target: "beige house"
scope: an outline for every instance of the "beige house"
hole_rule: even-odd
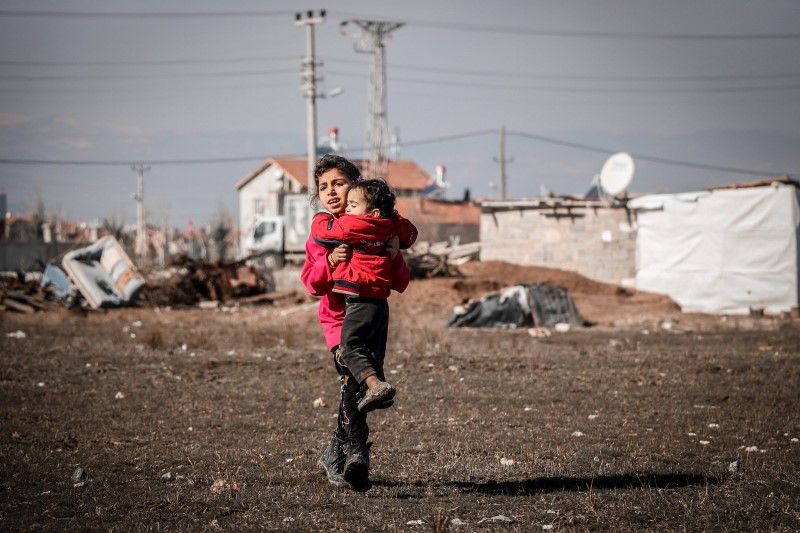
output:
[[[251,232],[258,216],[282,216],[287,214],[285,210],[297,208],[294,204],[287,204],[284,200],[288,195],[301,193],[308,194],[309,190],[307,171],[307,159],[303,157],[272,157],[266,159],[251,172],[236,183],[239,199],[239,220],[240,240]],[[389,161],[387,168],[387,181],[399,197],[409,197],[419,195],[431,182],[431,177],[413,161]],[[362,168],[366,165],[366,161],[353,161]]]

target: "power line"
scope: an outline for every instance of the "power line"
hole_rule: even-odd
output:
[[[606,39],[663,40],[705,41],[724,40],[781,40],[800,39],[800,33],[792,32],[768,33],[683,33],[655,32],[651,33],[639,32],[616,32],[569,30],[541,28],[528,28],[516,26],[488,25],[404,19],[405,23],[414,26],[424,28],[489,33],[551,37]],[[344,18],[365,15],[333,11],[338,15]]]
[[[638,153],[630,153],[636,159],[669,165],[726,172],[738,174],[772,177],[778,174],[794,174],[791,172],[767,172],[762,170],[748,169],[704,163],[693,162]],[[549,144],[557,145],[581,150],[604,154],[612,154],[620,151],[617,150],[564,140],[536,134],[516,131],[507,131],[508,135],[520,137],[534,140]]]
[[[502,77],[525,79],[581,81],[684,82],[701,81],[775,80],[800,78],[800,73],[727,74],[703,75],[591,75],[548,73],[535,73],[489,70],[464,69],[430,66],[419,66],[404,64],[392,64],[393,69],[466,76],[489,77],[493,78]],[[0,60],[0,66],[28,67],[33,66],[59,67],[64,66],[165,66],[215,64],[248,63],[255,62],[296,60],[296,57],[286,56],[261,57],[254,56],[223,59],[196,59],[96,61],[46,61]],[[37,80],[108,79],[118,78],[123,79],[174,77],[211,77],[235,75],[257,75],[261,73],[285,73],[290,71],[284,69],[268,71],[234,71],[215,73],[202,73],[104,76],[94,75],[3,75],[0,79],[33,81]],[[343,64],[368,65],[363,61],[334,58],[328,58],[326,62]],[[449,82],[445,80],[418,80],[422,82],[435,82],[460,84],[463,82]],[[350,73],[339,73],[343,75],[355,76]]]
[[[477,137],[492,134],[496,134],[498,130],[492,129],[484,129],[449,135],[434,137],[412,141],[404,141],[401,143],[402,147],[416,146],[446,142],[451,142],[451,141]],[[369,147],[358,147],[354,148],[348,148],[346,152],[355,154],[368,152]]]
[[[224,163],[258,161],[264,160],[266,156],[243,156],[239,157],[215,158],[179,159],[145,160],[65,160],[43,159],[7,158],[0,158],[0,164],[5,165],[66,166],[128,166],[140,164],[149,166],[156,165],[180,165]],[[301,156],[286,156],[284,157],[302,157]]]
[[[553,37],[564,37],[602,39],[666,40],[693,40],[702,41],[725,40],[789,40],[800,39],[800,33],[720,33],[716,34],[692,33],[672,33],[656,32],[652,33],[632,32],[604,32],[561,30],[553,30],[541,28],[526,28],[506,26],[488,26],[464,24],[453,24],[418,21],[408,23],[415,26],[440,29],[506,34],[529,35]]]
[[[475,32],[494,33],[506,35],[527,35],[549,37],[603,39],[668,40],[701,41],[728,40],[791,40],[800,39],[800,33],[794,32],[762,33],[715,33],[623,32],[571,30],[495,25],[488,25],[430,21],[426,20],[405,20],[407,24],[423,28]],[[265,10],[235,11],[203,11],[199,12],[187,11],[139,12],[87,11],[46,11],[0,10],[0,17],[94,18],[209,18],[232,17],[275,17],[292,15],[295,11]],[[364,18],[364,13],[353,13],[329,11],[328,14],[337,14],[341,19]]]
[[[491,77],[503,77],[525,79],[567,80],[580,81],[642,81],[646,82],[703,81],[767,80],[800,78],[800,73],[726,74],[682,75],[593,75],[550,73],[537,73],[513,71],[469,69],[437,66],[424,66],[392,63],[392,69],[470,76]],[[188,65],[244,63],[297,60],[297,56],[243,56],[238,57],[207,59],[191,58],[156,60],[116,60],[76,61],[72,60],[58,61],[30,60],[0,60],[0,66],[29,67],[43,66],[47,67],[98,66],[165,66]],[[367,66],[367,62],[351,59],[331,57],[323,61],[330,63],[349,64]]]
[[[390,76],[390,82],[411,83],[468,88],[484,88],[510,90],[522,90],[540,92],[548,92],[599,93],[633,93],[656,94],[683,93],[716,93],[774,91],[795,90],[800,89],[800,84],[766,85],[734,86],[714,86],[687,88],[681,88],[669,87],[665,88],[643,87],[577,87],[568,85],[556,86],[511,85],[506,83],[493,83],[434,80],[423,78],[409,78]],[[327,70],[328,75],[334,75],[364,78],[362,74],[339,71]]]
[[[42,159],[0,158],[0,165],[83,166],[129,166],[138,164],[145,165],[186,165],[262,161],[268,157],[262,155],[219,158],[140,160],[60,160]],[[794,175],[798,172],[770,172],[758,169],[749,169],[675,159],[639,153],[630,153],[634,158],[661,164],[755,176],[771,177],[781,174]],[[525,138],[545,143],[607,155],[618,152],[619,150],[580,143],[526,132],[507,130],[507,135]],[[446,142],[498,133],[497,129],[485,129],[404,142],[402,146],[416,146]],[[359,147],[348,149],[348,153],[363,153],[368,151],[368,147]],[[303,158],[306,154],[291,154],[274,157]]]
[[[392,69],[409,70],[442,74],[489,77],[502,77],[527,79],[586,81],[649,81],[656,82],[687,81],[723,81],[746,80],[785,79],[800,78],[800,73],[776,73],[732,75],[679,75],[675,76],[661,75],[654,76],[618,75],[592,75],[545,73],[537,73],[468,69],[460,69],[432,66],[419,66],[392,63]],[[336,58],[328,58],[326,62],[365,65],[362,61]]]
[[[228,163],[238,162],[261,161],[271,156],[258,155],[260,156],[241,156],[221,158],[200,158],[140,160],[70,160],[11,158],[0,158],[0,164],[8,165],[77,166],[128,166],[140,164],[145,165],[182,165]],[[443,136],[433,137],[403,143],[404,146],[414,146],[444,142],[495,133],[496,130],[487,129]],[[351,149],[347,149],[348,153],[359,153],[368,151],[366,147],[358,147]],[[306,157],[306,153],[277,156],[289,158]]]
[[[259,76],[277,74],[297,74],[297,68],[290,69],[263,70],[247,70],[219,72],[175,73],[151,74],[130,74],[108,75],[6,75],[0,76],[0,81],[57,81],[69,80],[73,81],[78,80],[125,80],[148,79],[169,79],[192,78],[214,78],[236,76]]]
[[[45,66],[49,67],[60,66],[134,66],[167,65],[172,66],[186,64],[227,64],[234,63],[280,61],[296,60],[297,56],[252,56],[248,57],[240,57],[213,59],[193,59],[189,58],[181,59],[153,60],[130,60],[66,61],[18,60],[0,60],[0,66]]]
[[[658,94],[681,93],[721,93],[795,90],[800,89],[800,84],[732,86],[711,86],[682,88],[678,87],[655,88],[651,87],[576,87],[571,85],[549,86],[514,85],[503,83],[470,82],[443,80],[434,80],[426,78],[410,78],[393,76],[389,79],[394,82],[469,88],[481,88],[546,92],[603,93],[645,93]],[[86,75],[8,75],[0,76],[0,81],[104,81],[127,80],[164,79],[223,78],[251,76],[264,76],[296,73],[297,69],[275,69],[273,70],[245,70],[221,72],[171,73],[155,74]],[[369,77],[363,74],[329,70],[328,75],[363,78]]]
[[[498,131],[494,129],[483,129],[485,130],[480,130],[462,133],[436,137],[414,141],[406,141],[402,142],[402,146],[416,146],[426,144],[431,144],[456,140],[481,136],[489,134],[494,134]]]
[[[156,87],[134,87],[127,85],[120,87],[99,87],[95,86],[86,88],[22,87],[8,88],[0,87],[0,95],[23,95],[37,96],[53,94],[58,95],[94,95],[105,94],[116,95],[133,92],[137,96],[144,94],[171,96],[177,91],[185,97],[187,90],[194,93],[201,92],[239,91],[255,89],[274,88],[282,89],[289,88],[295,88],[296,84],[285,82],[269,83],[264,81],[252,83],[238,83],[234,85],[214,85],[210,86],[194,84],[187,86],[180,86],[164,85]],[[127,99],[123,101],[140,101],[139,98]]]
[[[185,11],[177,12],[173,11],[157,12],[137,12],[83,11],[44,11],[0,10],[0,17],[37,17],[60,18],[206,18],[229,17],[260,17],[287,16],[292,15],[294,11],[261,10],[243,11],[207,11],[195,12]]]

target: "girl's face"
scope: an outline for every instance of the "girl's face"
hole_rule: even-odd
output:
[[[318,194],[323,207],[330,213],[334,215],[339,215],[344,213],[347,203],[347,194],[352,184],[343,173],[337,169],[330,169],[318,177]]]

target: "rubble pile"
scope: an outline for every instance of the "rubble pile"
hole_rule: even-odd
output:
[[[270,302],[276,300],[263,297],[274,292],[274,282],[268,272],[258,270],[251,266],[247,266],[242,263],[222,264],[212,264],[181,257],[169,269],[151,272],[146,275],[147,283],[141,298],[146,304],[158,306],[169,305],[196,305],[204,301],[220,302],[241,301],[248,303]]]
[[[411,274],[412,279],[422,279],[438,277],[464,277],[458,267],[470,261],[479,259],[480,243],[455,244],[445,241],[433,243],[423,241],[417,243],[407,251],[406,258]]]
[[[68,252],[60,263],[49,263],[42,273],[15,273],[0,279],[0,311],[30,313],[63,307],[75,309],[94,309],[133,306],[196,306],[214,308],[221,305],[288,304],[305,302],[310,298],[303,291],[275,291],[275,283],[270,270],[260,270],[241,261],[227,264],[201,262],[184,256],[176,259],[168,269],[141,272],[135,267],[116,240],[107,236],[86,247]]]
[[[43,287],[37,278],[26,277],[24,273],[19,272],[12,277],[0,277],[0,311],[10,311],[22,313],[32,313],[59,307],[63,304],[58,301],[57,291],[51,286]]]

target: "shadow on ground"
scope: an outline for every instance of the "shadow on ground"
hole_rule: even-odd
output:
[[[637,489],[643,488],[652,489],[673,489],[699,485],[718,485],[724,480],[718,477],[692,473],[674,473],[664,474],[642,473],[634,474],[602,475],[594,477],[547,477],[513,481],[501,481],[489,480],[481,482],[467,481],[452,481],[428,483],[421,481],[399,481],[375,479],[372,484],[378,486],[402,488],[421,487],[454,488],[463,493],[480,493],[490,495],[515,495],[524,496],[542,493],[557,492],[578,492],[596,490]]]

